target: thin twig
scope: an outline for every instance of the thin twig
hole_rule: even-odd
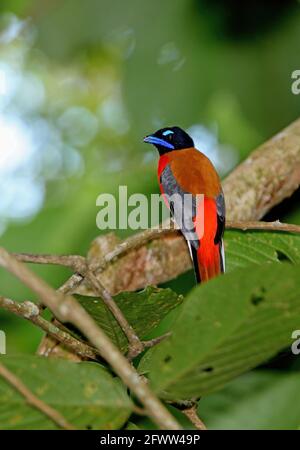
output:
[[[18,261],[4,249],[0,247],[0,265],[16,276],[20,280],[37,294],[42,302],[51,309],[54,314],[60,320],[64,322],[70,322],[79,329],[100,352],[101,356],[109,363],[115,372],[132,391],[136,396],[147,411],[147,413],[160,428],[165,429],[176,430],[181,429],[179,424],[154,394],[149,387],[138,374],[136,370],[120,352],[117,348],[79,303],[71,295],[63,297],[61,293],[57,292],[30,270],[25,265]]]
[[[226,221],[226,229],[238,229],[243,231],[252,230],[275,231],[296,233],[300,233],[300,226],[293,224],[281,223],[279,220],[271,222],[259,221]]]
[[[182,411],[198,430],[207,430],[206,426],[205,425],[201,419],[199,417],[197,411],[197,405],[194,405],[190,407],[182,410]]]
[[[58,255],[40,254],[16,253],[12,253],[13,257],[14,255],[18,261],[29,263],[40,264],[48,264],[59,265],[63,266],[68,267],[77,273],[77,272],[83,275],[87,269],[86,258],[82,256],[78,255]]]
[[[143,342],[145,348],[149,348],[154,346],[161,342],[167,338],[171,336],[172,333],[170,332],[168,332],[163,335],[160,336]]]
[[[28,300],[21,303],[15,301],[11,299],[0,296],[0,307],[10,312],[31,322],[35,325],[40,328],[65,346],[70,350],[81,357],[96,360],[100,357],[100,352],[96,349],[86,344],[75,338],[66,331],[62,330],[53,323],[48,321],[41,316],[38,306]]]
[[[69,430],[75,430],[76,428],[63,417],[63,415],[40,399],[29,390],[22,381],[5,366],[0,362],[0,375],[18,391],[25,399],[29,405],[34,407],[40,411],[45,415],[50,418],[53,422],[61,428]]]
[[[67,278],[66,282],[57,290],[63,294],[72,294],[81,283],[83,281],[84,277],[81,275],[77,273],[74,273],[68,280]]]

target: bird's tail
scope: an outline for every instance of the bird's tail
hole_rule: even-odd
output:
[[[196,280],[198,284],[199,283],[207,281],[212,278],[220,274],[225,272],[225,262],[223,244],[222,240],[217,244],[212,243],[209,248],[201,246],[201,241],[198,250],[194,246],[189,244],[190,251],[193,262]]]

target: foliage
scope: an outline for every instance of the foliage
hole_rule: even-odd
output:
[[[214,394],[204,397],[199,403],[199,413],[207,425],[211,429],[299,429],[300,405],[295,400],[299,391],[299,372],[282,372],[267,370],[257,370],[242,376],[231,382],[222,390]]]
[[[182,303],[182,296],[179,296],[170,289],[161,289],[150,286],[138,293],[130,292],[123,292],[114,297],[117,304],[137,334],[141,339],[147,336],[160,322],[168,313]],[[80,303],[119,348],[123,351],[127,351],[127,340],[119,325],[113,315],[103,303],[101,299],[87,296],[74,295]]]
[[[78,428],[83,429],[117,429],[125,423],[132,410],[132,404],[123,385],[109,373],[107,369],[99,364],[87,362],[76,363],[27,355],[17,355],[15,356],[1,356],[1,362],[21,379],[30,390],[42,400],[62,413],[67,420]],[[0,429],[54,429],[58,428],[55,424],[36,408],[28,405],[23,397],[0,377]]]
[[[275,263],[252,269],[237,270],[230,274],[217,278],[206,285],[196,287],[188,296],[172,330],[172,336],[167,340],[146,354],[140,365],[140,371],[149,375],[153,387],[162,397],[174,400],[182,400],[200,396],[221,388],[227,381],[267,360],[291,343],[291,331],[298,327],[300,308],[299,283],[300,267]]]

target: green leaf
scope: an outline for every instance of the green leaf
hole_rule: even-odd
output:
[[[131,413],[132,405],[124,386],[103,367],[99,364],[88,362],[77,363],[51,359],[35,356],[21,356],[1,356],[1,362],[20,379],[35,395],[61,413],[74,426],[81,429],[115,429],[121,427],[126,421]],[[0,377],[0,429],[58,429],[55,423],[37,409],[27,404],[23,396],[18,392],[6,381]]]
[[[223,389],[200,400],[198,410],[199,414],[209,429],[298,429],[300,424],[300,402],[295,400],[299,397],[300,382],[299,377],[299,373],[287,373],[260,370],[246,374],[231,382]]]
[[[177,294],[170,289],[161,289],[151,286],[138,293],[132,292],[122,292],[114,297],[117,304],[137,334],[142,340],[150,331],[156,327],[165,316],[182,302],[183,297]],[[77,295],[76,296],[80,303],[111,339],[122,351],[126,351],[127,347],[127,340],[116,320],[100,298]]]
[[[285,232],[241,231],[230,230],[232,231],[226,231],[225,236],[226,270],[229,272],[237,268],[242,268],[251,265],[263,264],[267,262],[277,262],[285,260],[295,264],[300,262],[300,235]]]
[[[147,352],[140,362],[139,371],[148,372],[152,386],[161,397],[175,399],[184,399],[205,394],[220,389],[228,381],[275,355],[278,351],[292,343],[291,334],[293,330],[299,328],[300,308],[300,266],[274,263],[249,269],[237,270],[229,274],[215,278],[208,283],[196,287],[185,301],[172,330],[172,336]]]

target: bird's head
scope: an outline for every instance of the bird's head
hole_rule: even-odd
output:
[[[167,153],[174,150],[178,150],[186,148],[193,147],[194,145],[193,139],[183,130],[179,127],[175,126],[160,129],[154,133],[145,137],[144,142],[152,144],[158,149],[160,155]]]

